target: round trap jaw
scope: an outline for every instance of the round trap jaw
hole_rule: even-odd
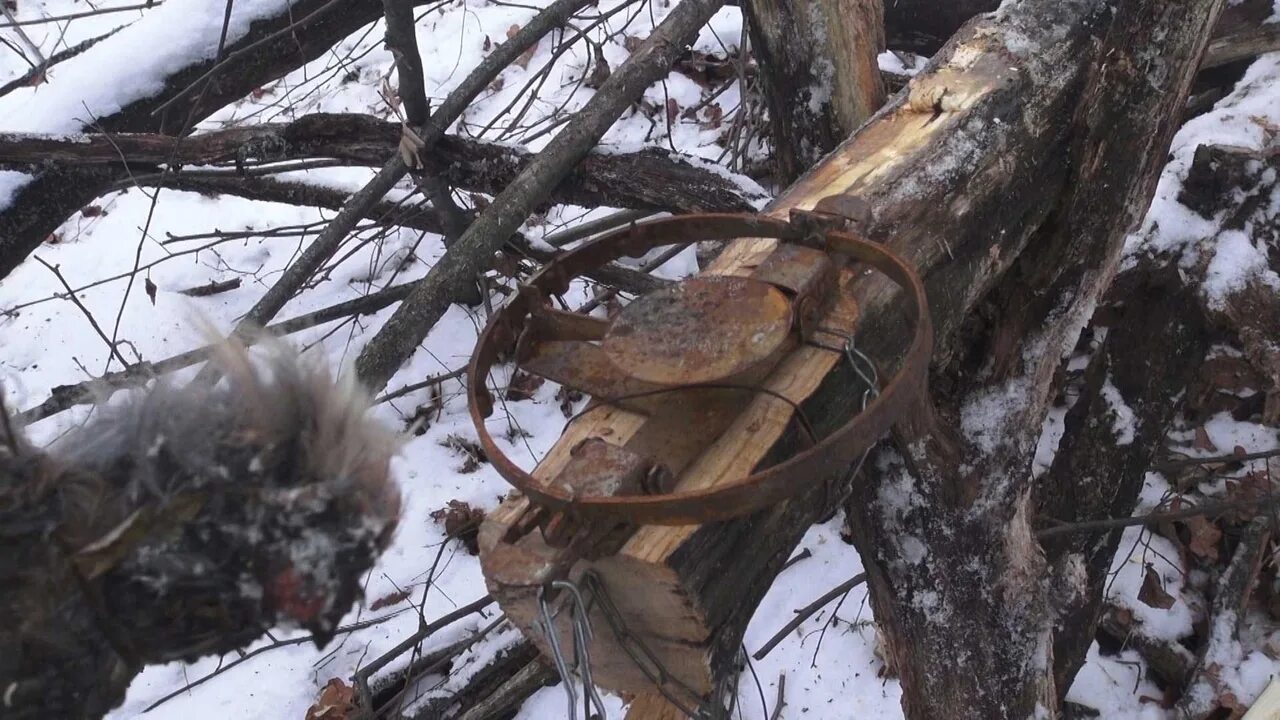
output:
[[[618,528],[645,524],[668,525],[700,524],[744,515],[784,500],[847,469],[912,406],[925,381],[933,341],[924,288],[913,268],[887,249],[848,233],[825,229],[805,215],[790,222],[752,215],[691,215],[637,224],[591,240],[564,254],[535,274],[506,306],[495,312],[480,338],[468,369],[468,401],[481,445],[499,473],[526,496],[532,509],[519,533],[541,527],[548,546],[577,548],[582,553],[609,552],[607,536]],[[901,286],[915,333],[895,375],[876,389],[866,406],[824,439],[810,436],[807,450],[734,482],[688,489],[677,488],[678,473],[724,431],[748,403],[761,396],[791,403],[762,385],[781,360],[805,343],[842,352],[848,337],[825,337],[819,323],[839,293],[837,262],[863,263]],[[647,415],[646,433],[621,445],[593,436],[573,447],[569,461],[554,477],[539,480],[510,460],[485,426],[494,404],[485,382],[493,364],[513,350],[518,368],[593,396],[593,408],[611,405]],[[639,257],[659,246],[743,237],[776,238],[779,245],[748,276],[700,275],[655,290],[628,304],[612,320],[555,309],[551,300],[565,293],[573,279],[622,257]]]

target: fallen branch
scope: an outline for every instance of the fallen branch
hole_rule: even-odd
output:
[[[1189,650],[1178,642],[1151,636],[1134,619],[1131,611],[1112,604],[1105,603],[1097,629],[1124,647],[1130,647],[1136,650],[1160,679],[1171,686],[1181,688],[1189,681],[1196,659]]]
[[[791,620],[761,647],[752,657],[758,661],[767,656],[771,650],[810,617],[834,600],[846,594],[853,588],[865,582],[867,578],[866,573],[860,573],[832,589],[808,605],[796,611],[796,616]]]
[[[1202,645],[1194,675],[1174,710],[1179,720],[1203,720],[1218,710],[1226,694],[1230,693],[1221,680],[1221,671],[1235,666],[1243,659],[1238,637],[1244,606],[1255,581],[1271,531],[1271,517],[1260,517],[1253,520],[1244,530],[1231,561],[1219,579],[1210,614],[1210,623]]]
[[[374,178],[348,200],[326,228],[289,267],[237,325],[233,334],[241,338],[270,321],[336,251],[352,228],[371,206],[383,198],[408,170],[403,157],[396,153]],[[419,128],[420,152],[431,149],[444,131],[490,83],[512,62],[547,33],[567,20],[587,0],[559,0],[540,13],[484,59],[442,103],[425,127]],[[479,273],[470,273],[457,290],[458,296],[469,291],[471,279]],[[202,371],[197,380],[207,382],[212,379],[211,371]]]
[[[586,104],[535,159],[486,208],[366,346],[355,363],[361,380],[374,389],[382,388],[402,363],[406,361],[453,301],[474,277],[492,264],[493,256],[562,179],[589,153],[610,126],[654,82],[664,77],[689,42],[720,6],[723,0],[685,0],[675,7],[625,63],[618,67]]]
[[[312,114],[290,122],[226,129],[190,136],[175,149],[172,137],[153,134],[101,134],[63,135],[0,134],[0,164],[119,165],[122,161],[132,168],[134,179],[167,187],[199,186],[205,179],[185,180],[182,170],[163,172],[156,179],[138,178],[146,166],[174,165],[262,164],[312,158],[334,158],[356,165],[376,165],[397,158],[403,127],[371,116],[350,114]],[[560,203],[679,212],[749,212],[764,197],[694,159],[656,147],[624,153],[592,153],[560,181],[540,206]],[[439,165],[439,178],[457,187],[476,192],[498,194],[533,161],[537,154],[507,145],[443,134],[430,151],[421,154]],[[233,178],[218,182],[231,185]]]
[[[251,23],[247,34],[227,44],[219,81],[204,88],[194,97],[184,96],[180,102],[170,102],[219,61],[197,54],[184,66],[164,69],[168,72],[156,93],[130,102],[116,112],[93,119],[92,126],[106,132],[155,132],[172,135],[187,133],[193,125],[215,111],[322,55],[346,36],[379,18],[381,7],[379,0],[351,0],[343,4],[343,10],[304,27],[294,28],[294,18],[308,16],[326,0],[301,0],[281,7],[277,13]],[[39,171],[15,193],[6,207],[0,209],[0,279],[4,278],[69,217],[127,174],[114,169],[50,167]],[[141,43],[144,33],[157,29],[149,26],[149,15],[112,38],[118,43],[128,34]],[[72,62],[93,62],[98,53],[111,52],[113,43],[97,43]],[[260,40],[290,27],[289,42],[259,44]],[[164,105],[169,110],[156,118],[153,111]],[[239,53],[252,46],[253,52]]]

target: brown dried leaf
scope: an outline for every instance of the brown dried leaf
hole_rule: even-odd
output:
[[[305,716],[305,720],[347,720],[356,716],[356,693],[354,688],[338,678],[331,678],[322,690],[317,701],[308,710]]]
[[[544,384],[545,379],[523,371],[517,371],[513,375],[505,393],[505,398],[509,401],[517,402],[531,399],[536,391]]]
[[[540,43],[534,43],[516,59],[515,64],[522,68],[527,68]],[[513,38],[521,29],[520,25],[514,24],[508,28],[506,35],[509,40]]]
[[[1219,452],[1219,448],[1213,443],[1204,427],[1200,426],[1195,429],[1195,438],[1192,444],[1192,448],[1207,452]]]
[[[591,72],[584,82],[587,87],[598,90],[611,75],[611,69],[603,54],[601,45],[594,46],[594,62]]]
[[[102,206],[100,205],[92,204],[84,207],[81,211],[82,216],[87,217],[97,217],[106,214]]]
[[[375,611],[397,604],[406,600],[409,596],[408,590],[399,590],[386,595],[374,601],[370,606],[370,610]]]
[[[148,277],[144,279],[144,291],[149,298],[152,305],[154,305],[156,301],[156,296],[158,288],[151,278]]]
[[[579,401],[585,396],[579,391],[566,386],[562,386],[557,392],[555,397],[559,404],[560,409],[563,415],[567,418],[572,418],[575,413],[574,408],[574,404]]]
[[[492,47],[492,42],[490,36],[486,35],[482,46],[482,50],[486,53],[490,51]]]
[[[1216,561],[1219,555],[1218,546],[1223,534],[1217,526],[1202,516],[1194,516],[1184,522],[1190,534],[1189,549],[1193,554],[1207,561]]]
[[[446,538],[459,540],[471,555],[477,555],[479,551],[478,544],[478,534],[480,526],[485,518],[486,514],[484,510],[472,507],[468,503],[456,500],[450,500],[446,507],[430,513],[430,517],[438,523],[443,523]]]
[[[465,437],[457,434],[449,434],[440,444],[464,458],[464,464],[455,471],[461,474],[468,474],[476,471],[482,463],[489,462],[484,450],[477,441]]]
[[[1138,599],[1148,606],[1163,609],[1168,609],[1174,605],[1175,599],[1164,590],[1160,576],[1151,565],[1147,565],[1144,580],[1138,595]]]
[[[674,98],[668,98],[666,102],[666,118],[668,124],[674,124],[679,117],[681,107]]]
[[[713,103],[705,108],[703,112],[706,121],[701,126],[707,130],[718,129],[722,126],[723,120],[723,108],[717,103]]]

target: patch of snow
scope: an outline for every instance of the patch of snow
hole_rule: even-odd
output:
[[[1101,394],[1107,403],[1113,414],[1112,427],[1118,445],[1122,446],[1131,444],[1134,440],[1136,429],[1135,425],[1136,419],[1133,411],[1127,404],[1121,394],[1108,377],[1101,389]]]

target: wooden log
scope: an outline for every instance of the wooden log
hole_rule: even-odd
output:
[[[940,53],[934,65],[867,125],[787,191],[766,211],[779,218],[832,197],[824,206],[851,219],[862,234],[891,246],[926,274],[938,337],[938,361],[947,360],[963,347],[957,331],[967,314],[1004,274],[1059,202],[1070,145],[1068,137],[1082,84],[1091,67],[1098,42],[1100,2],[1016,2],[1005,13],[973,22]],[[823,486],[749,518],[704,527],[641,527],[615,555],[574,565],[572,576],[591,569],[602,579],[628,627],[647,642],[669,672],[698,693],[708,693],[731,665],[753,610],[807,527],[831,511],[844,488]],[[682,490],[731,482],[763,464],[790,454],[798,443],[789,404],[762,396],[678,475]],[[821,434],[844,422],[859,396],[838,354],[805,346],[786,359],[764,385],[800,404]],[[842,281],[855,302],[836,307],[822,325],[849,332],[860,315],[859,346],[890,366],[910,327],[902,320],[898,295],[887,281],[846,270]],[[622,445],[645,429],[645,417],[610,408],[576,421],[537,468],[541,478],[555,475],[578,440],[597,436]],[[592,650],[596,681],[615,690],[652,692],[653,686],[607,630],[598,630]],[[773,240],[747,239],[734,242],[707,272],[746,274],[774,250]],[[511,585],[490,579],[490,590],[518,625],[531,629],[537,587]],[[480,535],[484,563],[522,509],[522,500],[508,501],[492,515]],[[521,546],[533,557],[552,562],[557,555],[534,540]],[[597,628],[608,627],[603,616],[592,614]]]
[[[884,10],[882,0],[798,0],[781,4],[772,0],[748,0],[743,6],[769,110],[776,179],[779,183],[790,183],[840,143],[885,103],[885,92],[876,57],[884,46]]]

